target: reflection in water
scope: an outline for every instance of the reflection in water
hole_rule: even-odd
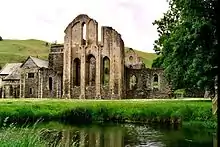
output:
[[[212,141],[213,141],[212,135],[198,132],[196,133],[184,130],[178,130],[162,128],[155,128],[143,125],[142,126],[138,125],[131,125],[127,124],[125,125],[100,125],[84,126],[78,127],[80,126],[65,126],[61,129],[47,129],[42,136],[47,141],[49,146],[55,146],[72,147],[70,146],[79,147],[213,147]],[[49,128],[46,124],[44,127]]]

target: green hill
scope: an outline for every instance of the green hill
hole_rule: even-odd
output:
[[[49,47],[47,45],[46,47],[46,42],[40,40],[30,39],[28,40],[6,40],[0,41],[0,65],[1,67],[5,64],[9,62],[22,62],[29,56],[33,56],[38,57],[42,59],[47,59],[49,51]],[[148,53],[136,50],[135,50],[139,56],[140,56],[147,67],[151,67],[151,65],[153,61],[157,56],[156,54],[152,53]]]
[[[46,42],[38,40],[31,39],[29,40],[6,40],[0,41],[0,66],[2,66],[7,63],[10,62],[22,62],[29,56],[37,56],[40,58],[47,59],[48,54],[49,50],[49,47],[46,47],[45,44]]]

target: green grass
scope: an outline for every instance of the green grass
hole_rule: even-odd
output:
[[[22,62],[29,56],[38,56],[39,58],[46,59],[48,58],[49,51],[49,47],[46,47],[45,44],[46,42],[44,41],[32,39],[28,39],[30,40],[6,40],[0,41],[0,65],[1,67],[10,62]],[[148,53],[136,50],[135,50],[139,56],[140,56],[147,67],[151,67],[153,61],[157,56],[156,54],[152,53]]]
[[[11,126],[3,127],[1,128],[0,135],[0,146],[3,147],[42,147],[46,146],[46,142],[41,139],[43,131],[44,130],[37,129],[39,130],[34,129],[30,129],[27,127],[22,127],[20,128],[13,125],[9,125]]]
[[[213,124],[206,127],[216,127],[216,117],[212,115],[212,105],[211,101],[186,101],[182,100],[174,101],[176,100],[158,101],[136,101],[122,100],[112,101],[82,100],[60,100],[50,99],[52,100],[21,99],[17,100],[13,99],[14,100],[0,100],[0,118],[4,119],[4,118],[8,117],[9,122],[23,122],[27,120],[27,118],[30,122],[34,122],[38,119],[41,118],[47,121],[56,120],[64,122],[77,123],[105,122],[145,122],[150,121],[164,123],[169,122],[169,120],[181,120],[181,122],[200,122],[208,124]],[[160,122],[161,120],[166,121],[164,122]]]
[[[8,126],[7,127],[5,123],[5,126],[1,127],[0,134],[0,147],[44,147],[49,146],[63,147],[62,142],[60,142],[57,138],[59,134],[60,133],[56,131],[52,131],[46,128],[39,128],[38,126],[38,122],[36,122],[33,126],[25,125],[20,127],[16,125],[12,124],[11,124]],[[73,142],[72,145],[73,147],[75,146],[74,143],[76,142]]]
[[[46,42],[38,40],[30,39],[28,40],[6,40],[0,41],[0,66],[2,66],[9,62],[22,62],[29,56],[38,56],[38,57],[46,60],[49,52],[49,47],[46,47],[45,44]]]

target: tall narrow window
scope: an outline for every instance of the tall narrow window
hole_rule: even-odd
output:
[[[102,70],[103,78],[102,82],[104,86],[108,85],[109,84],[110,74],[110,61],[108,57],[104,57],[103,60],[103,69]]]
[[[92,86],[96,85],[95,84],[96,76],[96,58],[92,55],[90,54],[87,58],[86,65],[87,63],[86,70],[86,81],[87,85]]]
[[[77,57],[74,61],[74,66],[73,70],[74,70],[73,74],[74,82],[73,82],[75,86],[80,86],[80,59],[78,58]]]
[[[33,93],[33,89],[31,87],[29,90],[29,94],[32,95]]]
[[[159,87],[159,83],[158,76],[159,75],[155,74],[153,76],[153,87],[154,89],[158,89]]]
[[[12,96],[13,94],[13,87],[10,85],[9,89],[10,87],[10,94],[8,95]]]
[[[132,75],[129,80],[129,86],[130,90],[134,90],[136,87],[137,83],[137,79],[135,75]]]
[[[52,86],[52,77],[49,77],[49,89],[51,92],[53,87]]]
[[[82,44],[85,45],[86,43],[86,24],[84,22],[82,25]]]

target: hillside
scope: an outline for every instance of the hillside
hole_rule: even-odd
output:
[[[6,40],[0,41],[0,65],[1,67],[5,64],[9,62],[21,62],[25,60],[28,56],[37,56],[40,58],[47,59],[48,54],[49,50],[49,47],[46,47],[44,41],[29,39],[31,40]]]
[[[33,56],[38,57],[46,60],[49,52],[49,47],[46,47],[46,42],[39,40],[30,39],[28,40],[6,40],[0,41],[0,65],[1,67],[5,64],[9,62],[22,62],[29,56]],[[136,50],[135,50],[139,56],[140,56],[147,67],[151,67],[151,65],[153,61],[157,56],[156,54],[152,53],[148,53]]]

